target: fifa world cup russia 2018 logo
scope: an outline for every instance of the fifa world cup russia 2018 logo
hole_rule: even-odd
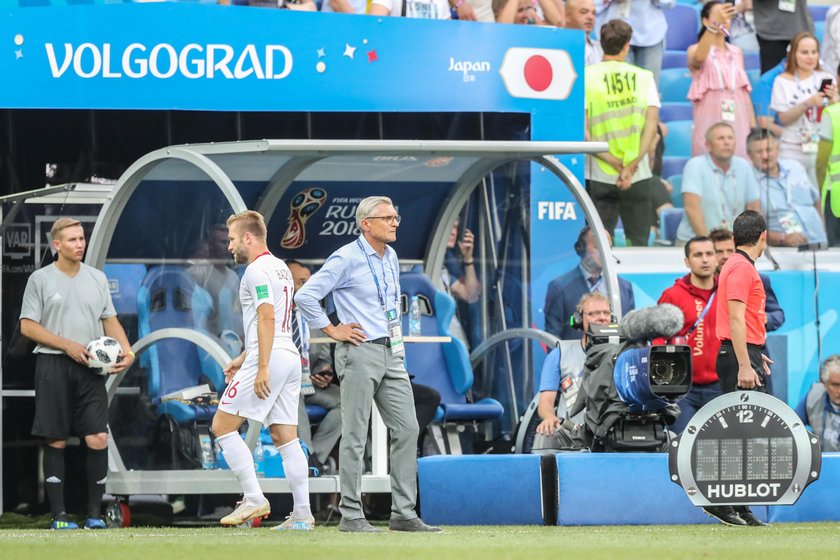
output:
[[[306,236],[305,224],[314,213],[323,205],[326,200],[327,193],[324,189],[317,187],[313,187],[304,190],[295,195],[290,204],[290,214],[288,220],[289,224],[280,244],[283,249],[295,249],[299,248],[304,244]]]

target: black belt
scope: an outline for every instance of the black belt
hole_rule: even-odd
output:
[[[369,340],[365,340],[366,343],[376,344],[390,348],[391,346],[391,342],[389,337],[383,337]]]

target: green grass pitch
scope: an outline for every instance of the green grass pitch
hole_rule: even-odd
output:
[[[840,548],[840,525],[833,523],[779,524],[769,528],[730,528],[717,525],[610,527],[446,527],[443,534],[341,534],[335,526],[317,528],[314,532],[279,533],[268,529],[208,528],[135,528],[99,531],[0,530],[0,560],[60,560],[64,559],[105,560],[163,560],[174,559],[205,560],[268,559],[331,560],[390,560],[427,559],[438,560],[551,559],[645,559],[718,558],[730,560],[821,559],[833,557]]]

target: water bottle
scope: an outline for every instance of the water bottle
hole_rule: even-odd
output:
[[[210,470],[217,468],[216,458],[211,440],[210,433],[200,434],[199,438],[201,453],[201,460],[202,468]]]
[[[418,296],[414,295],[411,299],[411,302],[409,312],[409,331],[408,335],[415,337],[421,335],[421,330],[420,309]]]
[[[265,456],[262,441],[258,439],[255,446],[253,453],[255,467],[256,473],[258,477],[265,477]]]

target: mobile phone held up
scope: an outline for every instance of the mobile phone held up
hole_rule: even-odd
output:
[[[830,86],[832,85],[833,81],[831,78],[826,78],[821,81],[819,92],[825,93],[826,89]]]

